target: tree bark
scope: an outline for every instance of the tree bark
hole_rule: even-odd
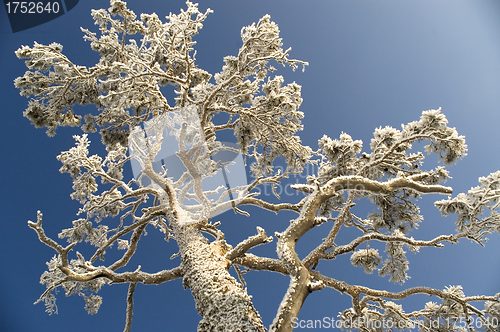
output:
[[[182,231],[177,238],[184,272],[183,283],[185,287],[189,287],[193,295],[198,313],[203,317],[198,326],[198,331],[202,332],[209,331],[266,331],[260,316],[254,307],[249,296],[238,281],[229,274],[230,263],[225,257],[229,247],[223,239],[210,243],[197,228]]]

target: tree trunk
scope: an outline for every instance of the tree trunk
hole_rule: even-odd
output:
[[[251,331],[266,331],[260,316],[253,306],[251,299],[238,281],[229,274],[230,263],[225,257],[227,246],[224,240],[215,241],[211,243],[204,237],[198,229],[184,230],[177,238],[184,272],[183,283],[185,287],[189,287],[195,300],[197,312],[203,317],[198,326],[198,331],[240,331],[244,332]]]

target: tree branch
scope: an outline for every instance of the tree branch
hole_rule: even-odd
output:
[[[278,272],[285,275],[289,274],[285,266],[280,260],[264,257],[259,257],[252,254],[247,253],[242,256],[236,257],[233,261],[233,263],[240,265],[253,270],[263,270],[275,272]]]
[[[106,267],[99,267],[90,272],[84,273],[77,273],[67,267],[60,267],[61,271],[67,275],[70,279],[72,281],[84,282],[103,277],[109,279],[113,283],[123,283],[138,282],[144,284],[158,284],[180,278],[183,276],[183,268],[179,266],[169,270],[163,270],[152,274],[140,271],[140,266],[135,272],[129,272],[117,273]]]
[[[421,247],[435,246],[436,247],[441,247],[445,246],[439,242],[446,241],[456,243],[457,239],[455,235],[442,235],[435,238],[429,241],[421,240],[416,240],[405,237],[398,236],[394,236],[386,235],[378,233],[371,233],[359,237],[352,241],[348,244],[336,247],[335,249],[325,254],[323,258],[328,259],[334,259],[336,256],[353,251],[355,248],[364,242],[372,240],[377,240],[383,242],[402,242],[411,245]]]
[[[314,277],[315,280],[321,280],[326,286],[334,289],[342,293],[347,293],[352,296],[359,296],[359,294],[365,294],[369,296],[399,300],[407,298],[409,296],[419,294],[434,295],[442,299],[450,299],[467,307],[478,315],[482,315],[481,311],[471,305],[467,302],[478,301],[490,301],[499,302],[498,298],[494,296],[476,296],[460,298],[454,295],[435,289],[428,287],[414,287],[406,289],[400,292],[391,292],[383,290],[377,290],[362,286],[357,286],[349,285],[343,281],[339,281],[333,278],[327,277],[316,271],[309,270],[310,274]]]
[[[62,266],[67,267],[69,264],[67,256],[68,252],[78,243],[74,242],[63,248],[63,247],[53,240],[45,235],[42,225],[42,213],[39,211],[37,211],[37,222],[33,223],[32,221],[28,221],[29,227],[35,230],[37,234],[40,241],[50,247],[54,249],[60,255],[61,261]]]
[[[252,197],[248,197],[238,202],[238,206],[241,205],[251,205],[259,207],[277,213],[282,210],[289,210],[294,211],[298,213],[300,212],[300,207],[298,204],[282,203],[278,204],[274,204]]]
[[[142,225],[147,223],[157,217],[165,214],[165,210],[169,208],[164,206],[160,205],[155,207],[149,208],[139,220],[133,224],[126,227],[117,233],[113,236],[102,246],[96,251],[90,260],[90,262],[94,262],[110,245],[125,234],[137,228]]]
[[[134,282],[129,284],[129,286],[127,296],[126,320],[125,329],[124,327],[124,332],[129,332],[131,327],[133,312],[133,297],[136,285],[136,282]]]
[[[122,257],[117,261],[110,266],[109,268],[114,271],[115,270],[126,265],[134,254],[137,248],[137,245],[140,238],[145,228],[148,224],[149,223],[144,223],[135,229],[130,239],[129,247]]]
[[[267,243],[272,242],[273,236],[267,237],[265,230],[260,227],[257,227],[258,234],[248,238],[240,243],[232,250],[225,257],[232,262],[235,258],[243,256],[247,251],[256,246]]]
[[[422,194],[444,194],[448,195],[452,194],[452,188],[440,185],[427,185],[419,183],[413,180],[412,177],[397,177],[385,182],[379,182],[360,176],[341,176],[329,180],[321,189],[322,194],[328,198],[335,194],[336,192],[344,190],[365,190],[374,193],[389,193],[398,189],[409,189],[414,190]]]

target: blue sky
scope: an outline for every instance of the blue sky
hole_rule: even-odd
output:
[[[305,72],[277,68],[287,82],[295,81],[302,86],[305,130],[300,134],[304,143],[316,149],[318,140],[324,133],[335,139],[343,131],[363,141],[367,147],[375,127],[389,125],[396,127],[419,118],[421,111],[439,107],[460,134],[465,135],[469,149],[468,156],[449,169],[453,179],[446,183],[454,188],[454,195],[477,185],[477,178],[500,169],[499,141],[500,103],[500,2],[491,0],[321,1],[249,1],[209,0],[199,3],[202,11],[209,7],[214,10],[197,37],[198,65],[212,74],[221,70],[223,56],[236,54],[241,43],[240,29],[267,14],[279,25],[285,48],[292,47],[291,57],[310,62]],[[109,7],[108,1],[82,0],[75,8],[53,21],[13,34],[8,22],[5,9],[0,9],[1,110],[4,116],[0,134],[0,148],[2,177],[0,249],[2,264],[0,271],[0,331],[7,331],[65,331],[121,331],[124,325],[126,285],[105,286],[99,294],[104,298],[98,315],[86,315],[82,298],[58,296],[59,315],[47,315],[42,304],[32,304],[45,289],[38,281],[54,251],[39,242],[26,222],[36,219],[36,210],[42,210],[47,234],[54,237],[74,219],[79,205],[70,199],[71,181],[69,176],[58,172],[60,164],[54,157],[73,146],[74,129],[60,128],[54,138],[47,138],[43,130],[34,128],[22,115],[28,101],[13,87],[13,79],[24,74],[25,64],[14,56],[14,51],[22,45],[57,42],[64,46],[64,52],[74,63],[91,66],[99,59],[82,38],[81,26],[96,31],[89,10]],[[449,285],[463,284],[466,295],[492,295],[500,291],[500,236],[494,233],[484,249],[463,239],[457,246],[448,244],[442,249],[423,248],[419,254],[409,253],[411,279],[402,286],[389,283],[386,278],[364,274],[362,269],[350,266],[347,257],[320,264],[319,270],[327,275],[351,283],[397,291],[407,287],[424,285],[441,289]],[[194,331],[199,320],[191,295],[178,280],[158,286],[137,285],[132,331],[188,331]],[[266,272],[251,272],[245,275],[249,292],[267,327],[271,323],[288,283],[288,277]],[[228,242],[232,244],[255,233],[255,226],[264,227],[269,235],[284,229],[293,214],[284,213],[277,215],[248,208],[252,216],[247,218],[227,212],[219,217]],[[176,250],[174,242],[166,243],[152,228],[141,242],[137,257],[130,263],[131,269],[142,264],[142,271],[153,272],[179,264],[168,259]],[[350,299],[329,289],[309,295],[298,319],[318,319],[335,316],[349,305]],[[420,200],[425,222],[411,235],[420,239],[428,239],[440,233],[449,234],[454,231],[454,216],[442,218],[432,204],[432,200],[444,197],[430,196]],[[127,3],[137,14],[156,12],[161,18],[186,6],[183,1],[147,1],[132,0]],[[324,225],[299,241],[298,250],[303,253],[315,246],[328,230]],[[407,311],[418,309],[431,298],[420,296],[405,302]],[[256,248],[255,253],[274,257],[274,243]],[[435,158],[429,158],[427,168],[434,167]],[[282,197],[292,201],[298,197]],[[347,233],[344,241],[351,241]]]

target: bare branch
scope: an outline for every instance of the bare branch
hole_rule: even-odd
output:
[[[258,235],[255,235],[241,242],[232,250],[225,256],[231,261],[235,260],[234,259],[243,255],[249,250],[254,247],[262,244],[272,242],[273,238],[266,235],[265,230],[260,227],[257,227]]]
[[[242,256],[236,257],[233,261],[234,263],[245,267],[254,270],[264,270],[269,271],[278,272],[285,275],[289,274],[284,264],[280,260],[269,258],[263,257],[259,257],[252,254],[247,253]]]
[[[126,320],[125,329],[124,327],[124,332],[129,332],[131,327],[133,312],[133,297],[136,285],[136,282],[134,282],[129,284],[129,286],[127,296]]]
[[[298,204],[282,203],[278,204],[274,204],[252,197],[247,197],[242,200],[237,204],[240,205],[251,205],[259,207],[277,213],[282,210],[291,210],[296,212],[300,212],[300,208]]]

